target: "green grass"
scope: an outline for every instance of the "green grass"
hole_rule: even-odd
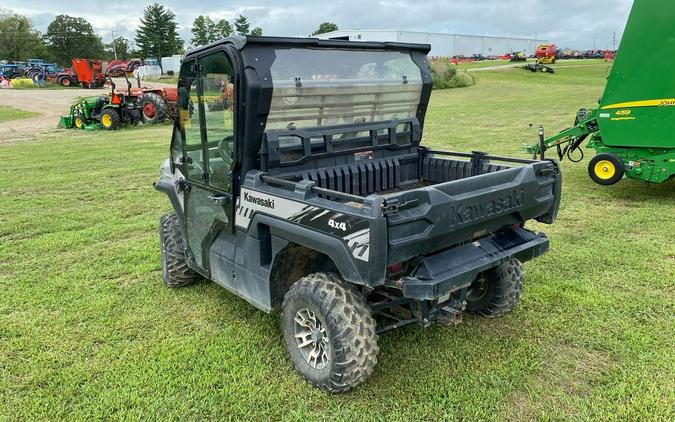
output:
[[[0,105],[0,122],[3,122],[20,119],[32,117],[39,115],[39,113],[18,109],[13,107]]]
[[[203,282],[177,291],[162,287],[157,232],[158,216],[169,208],[167,199],[152,189],[160,161],[167,155],[170,127],[126,129],[117,133],[66,132],[55,138],[0,146],[3,163],[0,176],[0,420],[182,419],[413,420],[673,420],[675,397],[674,309],[675,253],[675,183],[647,185],[625,179],[611,188],[593,184],[586,174],[586,163],[563,162],[564,193],[558,220],[553,226],[531,224],[532,228],[545,231],[551,239],[550,253],[525,265],[526,287],[518,309],[494,321],[468,315],[458,327],[407,327],[380,337],[380,362],[370,381],[353,392],[333,397],[310,387],[295,374],[283,350],[278,314],[266,315],[214,284]],[[498,154],[520,155],[520,144],[536,139],[527,123],[545,123],[551,132],[570,124],[578,107],[593,105],[604,87],[605,66],[560,68],[556,74],[534,74],[518,69],[482,72],[477,86],[463,89],[434,91],[426,122],[425,144],[455,150],[481,149]]]
[[[498,66],[506,64],[510,64],[508,60],[484,60],[482,61],[466,62],[458,63],[456,67],[467,69],[481,68],[485,67]]]

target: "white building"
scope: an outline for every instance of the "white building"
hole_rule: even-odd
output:
[[[357,41],[382,41],[430,44],[431,48],[429,55],[436,57],[440,56],[447,57],[460,56],[469,57],[475,54],[480,54],[486,56],[499,56],[516,51],[522,51],[529,55],[534,54],[537,45],[545,42],[544,40],[528,38],[485,36],[407,31],[385,30],[338,30],[316,36],[322,39],[339,39]]]
[[[172,55],[174,56],[164,57],[161,58],[161,64],[162,70],[164,74],[178,74],[181,65],[182,55]]]

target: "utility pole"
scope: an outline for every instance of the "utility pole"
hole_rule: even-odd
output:
[[[114,55],[115,60],[117,60],[116,43],[115,35],[115,31],[113,29],[112,32],[112,44]]]
[[[615,51],[616,51],[616,31],[613,32],[612,43],[612,50]]]
[[[535,52],[536,52],[537,46],[538,46],[537,37],[537,33],[535,30],[534,37],[534,45],[532,51]]]

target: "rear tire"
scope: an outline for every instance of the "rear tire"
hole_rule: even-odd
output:
[[[602,153],[595,156],[589,161],[588,170],[589,175],[594,182],[604,186],[612,185],[618,182],[623,178],[625,171],[623,161],[616,155],[608,153]]]
[[[58,80],[59,85],[63,86],[64,87],[69,87],[72,85],[72,81],[69,77],[65,76],[61,76]]]
[[[316,387],[333,393],[346,391],[364,382],[372,373],[377,363],[378,348],[375,321],[363,295],[343,282],[337,275],[330,273],[314,273],[302,278],[293,285],[286,294],[282,306],[282,327],[286,349],[295,368],[301,376]]]
[[[523,288],[522,264],[516,258],[511,260],[495,268],[480,274],[476,280],[470,287],[466,298],[467,304],[466,309],[470,312],[486,317],[495,317],[500,316],[512,310],[517,304]]]
[[[155,93],[149,92],[143,95],[141,99],[141,116],[143,123],[149,124],[152,123],[158,123],[164,120],[167,114],[167,103],[161,96]]]
[[[160,252],[162,267],[163,280],[168,287],[175,288],[184,286],[197,281],[201,276],[188,266],[185,254],[185,250],[182,237],[180,222],[175,212],[171,212],[161,216],[159,229],[160,241]]]
[[[120,125],[120,118],[119,114],[116,110],[112,109],[106,109],[101,113],[100,118],[100,122],[103,128],[107,130],[116,130]]]

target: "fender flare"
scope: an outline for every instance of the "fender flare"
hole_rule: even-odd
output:
[[[184,226],[185,222],[184,219],[183,208],[181,204],[177,195],[174,183],[172,181],[165,179],[160,179],[152,184],[154,189],[167,195],[173,208],[182,224]]]
[[[330,235],[313,230],[282,220],[262,214],[256,214],[250,224],[249,228],[248,235],[254,237],[258,237],[258,226],[263,225],[269,227],[270,234],[290,242],[296,243],[324,254],[332,260],[344,280],[351,283],[362,285],[368,285],[361,272],[356,265],[355,261],[347,246],[342,240]],[[272,258],[276,259],[276,255]]]

